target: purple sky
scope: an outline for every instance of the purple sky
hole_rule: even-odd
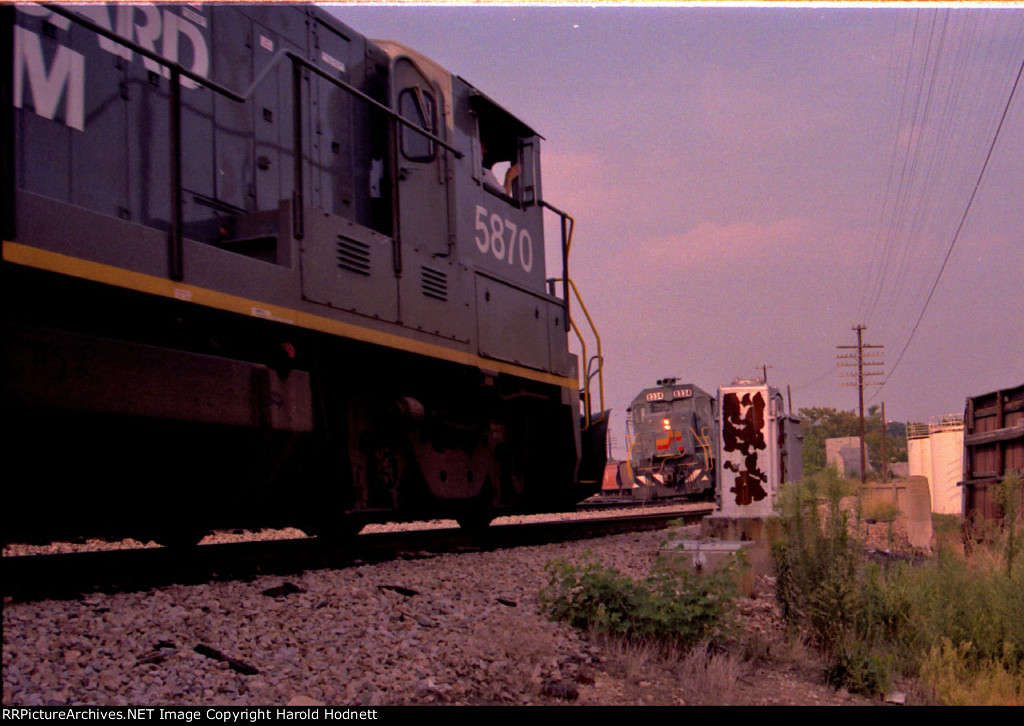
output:
[[[577,223],[571,271],[603,335],[606,406],[614,409],[612,433],[621,443],[624,411],[637,391],[668,375],[713,391],[737,377],[754,377],[764,364],[774,386],[791,386],[794,407],[831,406],[851,411],[857,404],[856,388],[841,387],[835,346],[855,344],[854,324],[866,324],[865,342],[884,346],[885,388],[866,393],[872,403],[884,402],[890,420],[922,420],[963,411],[965,397],[1024,383],[1024,87],[1017,91],[977,194],[919,327],[895,369],[961,222],[1024,57],[1024,8],[911,7],[745,6],[741,7],[331,6],[335,15],[364,35],[401,41],[463,77],[543,134],[544,198],[575,216]]]

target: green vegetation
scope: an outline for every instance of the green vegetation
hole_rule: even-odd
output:
[[[643,580],[637,581],[602,565],[591,556],[579,564],[573,564],[563,559],[551,560],[545,568],[551,573],[550,584],[540,592],[541,605],[552,619],[564,621],[578,628],[589,629],[635,642],[688,647],[703,641],[715,640],[725,635],[728,629],[729,615],[735,594],[735,574],[730,568],[702,576],[656,564],[651,574]]]
[[[788,623],[809,633],[829,661],[827,674],[831,682],[865,694],[885,693],[896,676],[919,678],[935,702],[1024,704],[1024,565],[1020,557],[1019,477],[1010,475],[1002,483],[1004,514],[1001,530],[991,538],[991,546],[975,548],[968,558],[956,550],[960,540],[940,537],[936,556],[925,563],[868,562],[862,542],[857,539],[859,506],[850,503],[846,483],[831,470],[825,470],[801,483],[789,485],[783,490],[780,535],[773,548],[777,571],[777,596]],[[944,520],[937,523],[936,533],[956,533]]]
[[[1010,472],[994,490],[1003,516],[1001,521],[974,525],[975,545],[967,548],[959,517],[934,515],[934,554],[926,558],[870,555],[864,543],[865,519],[886,523],[892,530],[900,514],[891,502],[861,495],[857,482],[839,476],[835,469],[825,468],[801,482],[787,485],[781,491],[779,517],[772,544],[776,578],[776,598],[796,642],[811,642],[825,658],[825,678],[836,686],[871,697],[890,692],[897,681],[919,703],[967,705],[1024,705],[1024,559],[1021,555],[1023,528],[1020,475]],[[616,638],[617,642],[667,651],[713,641],[730,647],[739,644],[731,630],[737,572],[730,569],[698,575],[658,564],[644,580],[631,579],[588,556],[578,563],[555,559],[547,564],[551,582],[541,592],[541,605],[551,618]]]
[[[1014,471],[1005,476],[995,488],[995,497],[1002,513],[1002,527],[1004,531],[1006,571],[1008,576],[1012,575],[1017,558],[1020,552],[1021,543],[1016,531],[1018,522],[1021,517],[1021,492],[1022,484],[1020,475]]]
[[[777,575],[776,597],[787,621],[808,625],[824,647],[833,648],[840,645],[852,626],[853,605],[858,595],[856,577],[860,559],[860,547],[849,526],[849,513],[841,507],[841,500],[849,494],[849,485],[837,475],[835,469],[828,468],[802,485],[791,485],[784,488],[782,494],[781,537],[772,544]],[[822,500],[828,503],[824,512],[821,506]]]
[[[803,419],[802,430],[804,437],[802,444],[804,475],[812,475],[826,469],[825,441],[830,438],[857,437],[860,431],[859,416],[855,411],[839,411],[833,408],[821,407],[801,408],[799,414]],[[881,471],[882,428],[880,406],[870,406],[865,417],[865,439],[869,452],[869,464],[876,471]],[[886,428],[886,457],[889,463],[907,462],[906,424],[898,422],[889,422]]]

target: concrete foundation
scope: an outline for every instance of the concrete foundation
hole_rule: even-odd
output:
[[[698,540],[674,540],[663,545],[659,552],[659,559],[671,569],[679,568],[696,574],[717,572],[737,563],[739,552],[749,552],[754,542],[723,542],[712,539],[700,539]],[[755,579],[752,567],[745,566],[737,570],[737,587],[740,594],[748,596],[755,594]]]
[[[716,571],[736,561],[738,553],[742,552],[746,565],[738,574],[737,585],[740,593],[747,596],[756,596],[756,577],[773,573],[770,543],[777,526],[778,518],[774,516],[762,517],[732,517],[717,513],[702,519],[699,539],[673,541],[663,547],[658,556],[678,567],[683,567],[694,573]]]
[[[702,519],[700,531],[701,537],[718,540],[723,543],[744,543],[752,577],[770,575],[774,573],[771,552],[771,540],[778,527],[778,517],[773,515],[766,517],[731,517],[716,513]]]
[[[912,476],[904,480],[898,480],[888,484],[872,485],[863,492],[864,510],[868,515],[882,503],[889,503],[902,516],[906,524],[908,540],[913,547],[924,550],[930,548],[932,536],[932,501],[927,478],[923,476]]]

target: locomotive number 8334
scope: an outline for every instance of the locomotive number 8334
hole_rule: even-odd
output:
[[[543,200],[539,134],[464,80],[398,43],[368,40],[317,7],[269,3],[245,5],[0,5],[0,220],[2,236],[5,510],[2,536],[8,541],[92,535],[145,537],[168,543],[190,543],[212,528],[291,525],[322,534],[356,531],[365,522],[447,516],[477,527],[501,513],[563,509],[595,492],[605,464],[606,415],[596,395],[601,359],[593,355],[584,376],[569,346],[571,281],[565,276],[573,219]],[[545,270],[544,220],[561,222],[562,270]]]

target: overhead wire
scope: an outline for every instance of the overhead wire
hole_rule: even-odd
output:
[[[1024,60],[1022,60],[1011,89],[1002,111],[999,122],[987,151],[985,158],[958,224],[943,258],[942,264],[930,288],[926,299],[896,361],[890,369],[884,381],[876,390],[871,400],[877,396],[892,376],[907,351],[934,296],[936,290],[962,232],[993,155],[1024,71]]]
[[[960,31],[945,47],[945,52],[954,56],[942,63],[950,69],[943,80],[942,95],[935,107],[934,135],[922,185],[921,199],[904,250],[902,263],[893,280],[893,300],[903,300],[900,310],[919,310],[930,289],[930,285],[943,261],[942,248],[932,243],[948,236],[957,223],[957,205],[949,202],[965,194],[964,178],[954,170],[975,167],[978,151],[985,150],[992,138],[994,126],[976,123],[983,115],[976,112],[966,114],[963,109],[984,109],[993,95],[987,87],[988,96],[972,103],[972,92],[983,84],[969,84],[968,68],[986,66],[993,47],[977,40],[978,14],[961,15],[963,22]]]
[[[947,170],[958,167],[950,157],[965,147],[956,118],[951,112],[957,105],[959,90],[956,80],[966,63],[944,62],[950,51],[949,12],[943,16],[924,95],[924,104],[915,127],[920,128],[912,166],[913,174],[908,189],[908,203],[899,225],[903,230],[901,252],[890,282],[892,305],[901,310],[915,308],[922,284],[916,271],[927,266],[926,261],[920,259],[920,253],[928,248],[920,242],[941,233],[931,231],[946,229],[944,218],[949,207],[941,202],[954,191],[943,187],[943,178],[947,187],[952,182]],[[953,75],[946,84],[945,68],[953,67]],[[943,107],[936,122],[930,122],[939,106]],[[961,143],[945,143],[949,138],[961,138]],[[967,33],[960,33],[961,41]]]
[[[895,134],[894,158],[890,171],[890,179],[898,163],[899,169],[889,215],[884,215],[889,206],[887,197],[879,230],[879,238],[882,243],[881,264],[870,307],[862,320],[870,320],[885,288],[893,258],[897,253],[897,232],[904,216],[910,194],[911,184],[916,168],[917,150],[921,139],[918,109],[927,68],[931,62],[936,14],[931,13],[931,25],[928,31],[923,61],[915,63],[921,31],[921,14],[914,13],[914,22],[900,102],[900,111]],[[922,69],[919,77],[914,76],[915,67]]]
[[[918,64],[920,71],[914,80],[914,85],[906,88],[905,93],[913,92],[913,101],[908,115],[904,116],[897,132],[906,139],[903,149],[897,194],[884,236],[886,246],[882,270],[871,306],[864,320],[870,323],[880,301],[885,297],[899,299],[909,264],[909,253],[918,237],[926,206],[918,200],[927,200],[929,195],[918,192],[929,189],[936,150],[941,144],[930,143],[929,121],[939,79],[949,26],[949,10],[943,13],[932,12],[923,58]],[[923,149],[931,149],[926,159]],[[912,49],[910,63],[914,63],[914,53]]]
[[[834,372],[831,368],[816,378],[808,383],[797,385],[799,386],[793,386],[792,390],[797,391],[805,389],[810,387],[816,384]]]
[[[978,124],[978,108],[984,109],[991,94],[990,74],[971,76],[971,69],[987,66],[998,67],[1000,47],[992,35],[979,32],[979,21],[992,18],[1001,23],[1005,16],[945,12],[929,11],[927,24],[921,18],[923,13],[914,13],[914,26],[909,42],[896,44],[910,49],[900,66],[904,69],[899,117],[892,133],[893,147],[885,193],[878,207],[880,211],[871,260],[862,295],[859,320],[870,325],[881,308],[887,309],[886,323],[903,320],[899,310],[919,308],[933,275],[928,271],[940,265],[941,252],[931,264],[927,240],[946,236],[946,230],[955,225],[955,207],[944,201],[958,196],[962,178],[950,171],[969,165],[977,150],[981,151],[991,137],[991,129]]]
[[[882,232],[886,220],[895,181],[895,172],[900,153],[900,142],[907,97],[906,90],[909,84],[909,78],[913,64],[913,49],[916,43],[917,27],[920,15],[916,13],[912,14],[914,25],[910,46],[905,63],[897,62],[890,64],[891,71],[888,79],[889,91],[886,96],[891,100],[886,106],[892,109],[895,117],[895,130],[892,136],[892,148],[885,188],[881,195],[875,240],[869,265],[869,279],[876,277],[874,285],[864,284],[860,309],[862,313],[859,319],[864,320],[868,318],[869,307],[873,310],[874,300],[879,294],[879,288],[884,278],[886,246],[882,237]],[[899,42],[900,30],[898,23],[893,26],[890,47],[896,53],[907,45]],[[877,263],[879,268],[878,275],[873,274]],[[907,15],[898,13],[897,20]],[[898,95],[899,103],[893,98],[893,94]],[[904,66],[904,71],[900,75],[899,68]],[[902,83],[897,80],[898,76],[902,76]]]
[[[997,86],[992,83],[1011,58],[1015,66],[1024,36],[1024,21],[1013,37],[1005,13],[953,12],[948,8],[897,14],[890,45],[891,62],[887,85],[890,114],[887,126],[892,139],[884,190],[876,195],[877,223],[865,284],[861,287],[860,321],[872,324],[883,310],[880,340],[904,340],[899,356],[882,385],[888,382],[912,343],[950,261],[1009,110],[1019,81]],[[975,166],[984,149],[985,161],[958,221],[956,198],[962,198],[971,187],[957,171]],[[984,120],[994,98],[1006,98],[1002,111]],[[813,386],[832,372],[827,371],[799,388]],[[943,238],[950,239],[950,245],[936,245]],[[912,25],[902,24],[905,18],[912,19]]]
[[[1007,49],[1016,56],[1024,34],[1024,23],[1011,43],[1006,43],[1001,34],[981,32],[980,23],[991,18],[1004,29],[1006,16],[971,13],[951,13],[947,10],[914,12],[912,29],[894,28],[894,56],[907,47],[906,56],[899,58],[900,94],[889,107],[898,110],[889,124],[893,141],[884,191],[879,200],[875,239],[860,302],[861,321],[871,323],[879,311],[886,310],[883,339],[905,339],[899,356],[882,385],[888,382],[908,349],[930,305],[955,248],[1009,112],[1020,78],[1019,71],[1008,95],[1004,87],[996,92],[1006,99],[998,124],[978,124],[978,109],[985,109],[993,95],[991,68],[1005,67]],[[958,223],[955,205],[948,203],[967,191],[955,170],[967,168],[986,146],[985,160]],[[931,258],[929,241],[945,237],[954,225],[956,229],[944,254]],[[912,326],[904,327],[904,311],[919,310]],[[899,43],[900,35],[910,35],[907,42]]]

